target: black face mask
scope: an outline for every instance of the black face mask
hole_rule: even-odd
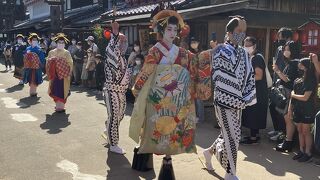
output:
[[[283,40],[278,40],[278,45],[280,46],[284,46],[286,44],[286,40],[285,40],[281,39]]]

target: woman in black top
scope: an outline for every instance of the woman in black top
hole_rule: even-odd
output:
[[[256,49],[256,39],[253,37],[247,37],[244,42],[245,49],[249,53],[255,73],[256,90],[257,102],[255,105],[247,107],[243,110],[242,115],[242,125],[245,127],[250,128],[251,132],[250,136],[243,139],[240,143],[243,144],[254,144],[258,143],[257,135],[259,134],[259,129],[266,129],[266,124],[268,105],[268,92],[266,76],[266,72],[265,70],[266,66],[262,54],[258,53]]]
[[[286,94],[285,95],[287,99],[290,99],[290,93],[293,89],[293,85],[296,78],[298,78],[298,70],[299,56],[300,54],[299,49],[297,45],[294,41],[289,41],[285,44],[283,53],[285,60],[286,66],[284,70],[283,71],[279,70],[278,66],[274,64],[273,69],[280,79],[280,83],[284,88]],[[293,143],[293,136],[295,129],[295,125],[294,125],[292,120],[289,116],[287,112],[288,112],[289,101],[288,100],[286,108],[282,111],[284,111],[284,116],[286,127],[286,137],[283,143],[277,145],[276,150],[279,151],[283,152],[288,151],[292,151]]]
[[[296,124],[299,133],[299,137],[300,151],[292,159],[297,160],[300,162],[305,162],[310,161],[312,157],[311,152],[313,139],[311,133],[311,126],[314,122],[315,109],[314,106],[314,96],[316,92],[317,82],[315,74],[315,69],[313,64],[309,58],[302,58],[298,66],[301,73],[302,77],[297,79],[294,84],[294,89],[291,94],[291,102],[289,108],[288,114],[293,116],[293,120]]]

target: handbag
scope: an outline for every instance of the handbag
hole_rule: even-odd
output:
[[[273,87],[270,89],[269,96],[271,103],[275,104],[275,106],[281,109],[284,109],[285,108],[287,103],[287,99],[285,95],[281,89],[282,87],[280,86],[278,87]]]
[[[138,154],[139,148],[140,147],[135,147],[134,150],[134,154],[132,164],[132,169],[139,171],[146,172],[144,171],[148,171],[152,169],[153,169],[153,154],[151,153],[146,153]]]

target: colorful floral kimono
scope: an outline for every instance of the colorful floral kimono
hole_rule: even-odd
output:
[[[70,79],[72,71],[73,63],[72,58],[69,52],[70,51],[64,50],[54,49],[49,52],[47,59],[47,63],[46,68],[49,80],[49,84],[48,93],[50,97],[52,97],[55,102],[67,103],[66,102],[68,97],[70,93]]]
[[[42,68],[44,67],[45,61],[45,55],[38,46],[34,47],[29,46],[26,50],[23,61],[24,61],[24,71],[23,80],[25,84],[28,83],[36,86],[42,83],[43,82],[42,75]]]
[[[239,46],[236,48],[228,43],[219,45],[213,52],[212,57],[212,76],[214,91],[214,100],[216,115],[222,132],[210,148],[215,155],[217,159],[225,170],[233,175],[236,175],[237,152],[241,135],[241,111],[246,107],[256,103],[256,95],[254,73],[248,54],[243,48]]]
[[[200,87],[208,87],[204,84],[210,80],[210,69],[206,69],[210,63],[202,63],[201,67],[199,66],[198,59],[191,53],[184,49],[173,45],[171,49],[161,42],[158,42],[155,46],[150,49],[149,53],[146,57],[145,62],[141,71],[137,77],[133,92],[135,93],[139,92],[134,108],[130,125],[129,136],[138,143],[141,135],[141,140],[139,153],[149,153],[173,155],[175,154],[196,152],[195,142],[194,144],[195,136],[196,121],[194,99],[198,96],[204,98],[209,98],[196,94],[211,89],[199,88]],[[210,94],[209,91],[203,94]]]

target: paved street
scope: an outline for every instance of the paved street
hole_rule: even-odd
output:
[[[104,124],[107,114],[101,97],[81,88],[72,87],[72,94],[68,100],[66,114],[54,114],[54,103],[47,93],[48,82],[46,81],[39,87],[37,99],[28,97],[29,89],[27,85],[23,87],[17,85],[17,80],[12,77],[13,73],[4,73],[4,67],[1,63],[0,68],[0,174],[0,180],[98,180],[103,179],[118,180],[157,179],[162,157],[154,155],[154,171],[142,173],[131,170],[131,163],[133,156],[132,151],[136,144],[128,136],[128,130],[132,105],[128,104],[125,118],[122,122],[120,129],[120,145],[128,151],[125,156],[109,153],[104,146],[105,141],[100,135],[104,128]],[[275,145],[268,141],[266,137],[262,137],[262,143],[256,146],[240,146],[238,161],[238,175],[243,180],[295,179],[310,180],[320,179],[320,169],[311,164],[299,163],[291,160],[292,154],[283,154],[276,152],[271,148]],[[196,153],[173,156],[173,164],[177,180],[200,180],[223,179],[225,173],[214,158],[213,163],[216,170],[212,172],[205,171]],[[196,142],[200,156],[202,149],[208,147],[218,135],[218,130],[214,129],[212,124],[208,123],[199,124]]]

